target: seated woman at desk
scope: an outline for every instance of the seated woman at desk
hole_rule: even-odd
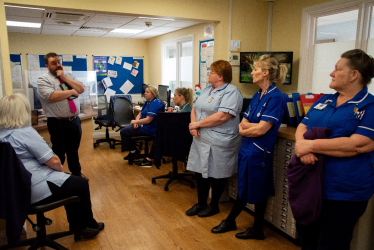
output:
[[[180,107],[179,113],[180,112],[191,112],[192,108],[192,99],[193,95],[192,90],[191,88],[186,88],[180,87],[182,88],[177,88],[174,93],[174,97],[172,98],[174,102],[175,105]]]
[[[152,86],[148,86],[146,89],[144,94],[146,101],[142,108],[141,112],[137,115],[136,119],[131,121],[131,125],[124,128],[120,131],[121,138],[122,144],[121,152],[127,151],[131,151],[123,160],[130,160],[134,159],[138,157],[140,153],[136,148],[135,142],[131,141],[132,136],[141,136],[148,135],[155,136],[156,132],[156,120],[157,112],[161,109],[163,105],[158,98],[159,93],[157,89]],[[145,167],[152,168],[152,160],[154,157],[154,149],[153,144],[151,150],[147,157],[142,161],[134,164],[141,167]]]
[[[31,110],[29,102],[23,94],[15,94],[3,97],[0,101],[0,140],[4,142],[9,142],[14,149],[18,157],[22,162],[27,170],[32,174],[31,181],[31,204],[36,205],[42,205],[73,196],[80,196],[80,202],[70,204],[65,206],[70,229],[75,235],[79,235],[85,238],[94,238],[104,227],[104,223],[99,223],[93,218],[88,181],[84,178],[68,174],[63,172],[63,167],[58,156],[54,154],[52,150],[37,132],[31,126]]]

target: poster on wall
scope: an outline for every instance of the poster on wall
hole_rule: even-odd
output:
[[[209,40],[201,41],[200,40],[199,53],[199,82],[200,88],[201,90],[205,88],[207,86],[208,82],[208,75],[210,71],[210,65],[213,63],[214,59],[214,39]]]

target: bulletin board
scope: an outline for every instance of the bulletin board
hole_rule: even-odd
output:
[[[211,40],[204,40],[199,42],[199,82],[201,86],[201,89],[204,89],[208,83],[208,75],[210,71],[210,66],[213,62],[214,60],[214,39],[209,39]]]
[[[144,82],[144,57],[113,56],[93,56],[93,68],[97,75],[98,94],[114,95],[115,94],[140,94],[142,90],[142,85]],[[110,79],[108,87],[107,85],[108,79]]]
[[[87,71],[87,56],[85,55],[59,55],[63,67],[70,69],[71,67],[71,71]],[[44,58],[45,54],[41,55],[42,54],[27,54],[28,66],[28,70],[46,68],[44,61]]]
[[[10,54],[11,71],[12,81],[12,85],[13,89],[22,89],[23,83],[22,71],[22,67],[21,54]]]

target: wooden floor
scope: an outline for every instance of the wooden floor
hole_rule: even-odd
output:
[[[157,180],[156,184],[151,183],[151,177],[165,174],[171,170],[171,164],[162,165],[161,169],[154,168],[148,169],[129,165],[123,159],[125,153],[120,153],[120,147],[116,146],[116,150],[110,149],[106,144],[101,144],[92,156],[81,160],[82,171],[89,179],[93,212],[97,221],[105,223],[105,228],[96,238],[78,242],[74,242],[73,236],[67,236],[56,241],[71,250],[98,249],[108,250],[115,249],[207,249],[228,249],[289,250],[301,249],[273,230],[265,226],[264,230],[266,237],[265,241],[247,240],[240,240],[235,238],[235,233],[243,231],[253,223],[253,218],[248,212],[242,212],[237,219],[238,230],[218,235],[213,234],[209,231],[224,219],[232,207],[232,202],[225,202],[220,204],[220,213],[209,218],[189,217],[185,215],[185,211],[197,202],[196,189],[192,189],[189,185],[175,180],[169,187],[169,191],[164,191],[164,186],[166,179]],[[55,222],[46,228],[48,233],[67,230],[68,225],[64,208],[60,208],[45,214]],[[27,237],[34,237],[35,233],[31,229],[30,224],[27,223]],[[27,249],[25,246],[17,249]]]

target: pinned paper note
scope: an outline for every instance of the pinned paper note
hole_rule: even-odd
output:
[[[62,55],[63,58],[63,62],[73,62],[73,55]]]
[[[106,95],[107,101],[109,104],[110,100],[110,96],[115,95],[116,91],[113,90],[109,88],[107,89],[106,90],[104,94]]]
[[[109,64],[113,65],[116,59],[114,56],[110,56],[108,62]]]
[[[124,61],[123,68],[124,68],[128,70],[131,70],[132,68],[132,64],[125,62]]]
[[[108,76],[111,77],[116,78],[117,76],[117,71],[109,70],[108,71]]]
[[[135,61],[134,60],[133,67],[137,69],[138,69],[139,65],[139,62]]]
[[[105,88],[108,88],[113,85],[111,80],[110,77],[105,77],[107,78],[102,79],[102,82]]]
[[[133,69],[131,73],[131,76],[132,74],[135,78],[137,76],[138,72],[138,71],[139,70]]]
[[[116,59],[115,63],[119,65],[121,65],[122,61],[122,57],[118,56]]]
[[[124,94],[128,94],[128,93],[134,86],[128,79],[120,88],[120,89]]]

